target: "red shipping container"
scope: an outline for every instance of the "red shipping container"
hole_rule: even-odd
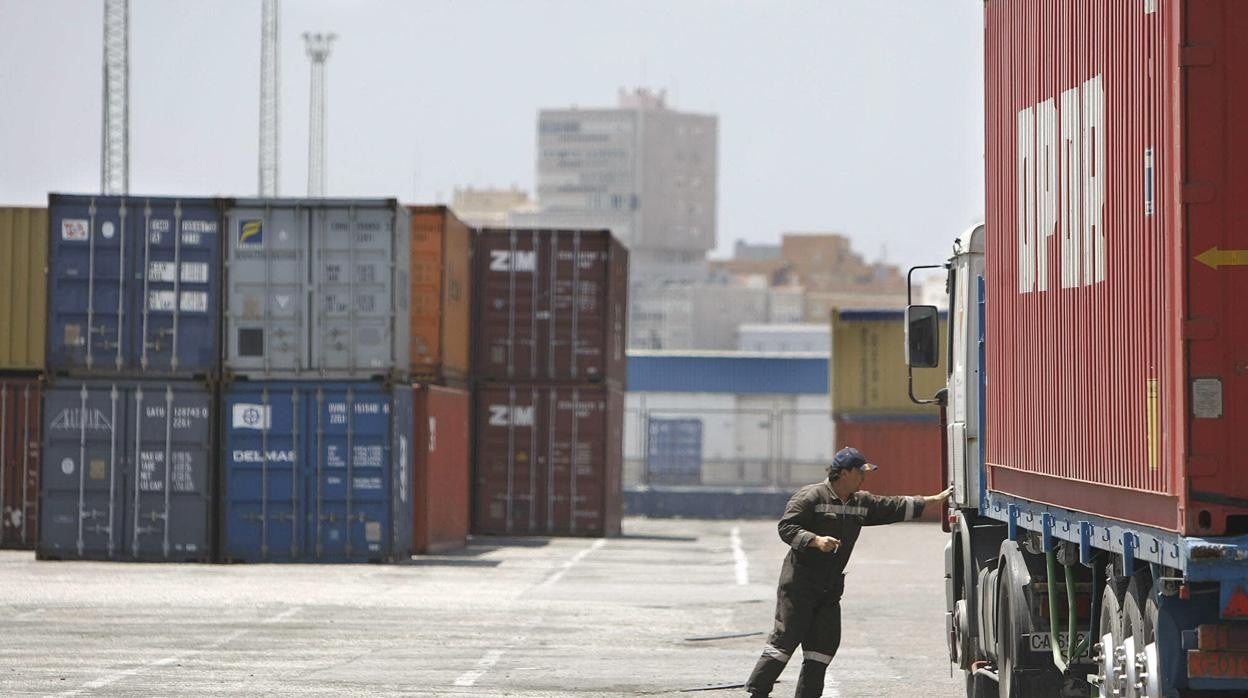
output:
[[[0,548],[33,548],[37,540],[38,526],[39,475],[41,456],[41,388],[40,380],[33,378],[0,376]]]
[[[474,239],[473,262],[476,317],[474,324],[474,379],[509,382],[521,381],[608,382],[624,384],[627,307],[628,252],[608,231],[544,230],[482,230]]]
[[[492,535],[561,535],[610,536],[620,535],[622,512],[622,461],[624,394],[617,387],[598,384],[517,384],[480,386],[475,393],[476,443],[474,478],[474,533]]]
[[[839,414],[835,420],[837,447],[854,446],[879,468],[868,475],[864,488],[874,494],[891,496],[908,495],[926,496],[941,492],[946,486],[941,480],[942,454],[941,424],[937,415],[929,416],[908,414],[894,415],[867,415]],[[942,506],[926,507],[922,519],[940,521]]]
[[[413,517],[412,554],[434,553],[465,546],[469,531],[469,507],[470,463],[469,459],[470,395],[464,390],[429,385],[415,384],[413,393],[414,437],[413,468]]]
[[[1248,199],[1240,195],[1248,178],[1248,141],[1239,135],[1248,116],[1248,4],[1231,0],[1119,2],[1115,0],[1010,2],[987,1],[985,23],[987,360],[986,445],[990,489],[1056,505],[1188,534],[1248,533],[1248,429],[1248,328],[1237,316],[1237,305],[1248,295]]]

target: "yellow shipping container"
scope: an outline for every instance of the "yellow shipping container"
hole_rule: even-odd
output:
[[[909,399],[904,346],[904,314],[902,310],[844,310],[832,309],[831,314],[831,353],[829,374],[832,414],[933,414],[935,406],[915,404]],[[930,397],[946,385],[947,357],[942,349],[939,368],[914,369],[914,392],[917,397]],[[947,318],[943,313],[940,322],[940,346],[945,348],[947,340]]]
[[[48,244],[48,217],[46,208],[0,207],[0,370],[15,371],[41,371],[44,363],[47,310],[46,297],[46,275]]]

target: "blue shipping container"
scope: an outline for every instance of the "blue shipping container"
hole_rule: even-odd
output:
[[[410,386],[387,387],[376,382],[238,382],[225,389],[223,403],[225,481],[222,502],[222,557],[228,561],[263,562],[329,562],[392,561],[408,557],[412,530],[411,479],[412,394]]]
[[[701,480],[703,437],[703,423],[701,419],[671,419],[649,418],[647,433],[647,484],[699,484]]]
[[[37,552],[41,559],[74,559],[172,561],[211,561],[214,524],[213,491],[217,470],[214,393],[204,386],[193,382],[64,380],[45,390],[43,406],[43,453],[40,482],[40,520]]]
[[[151,377],[208,377],[217,375],[220,366],[221,230],[222,208],[217,200],[51,194],[49,198],[50,240],[48,282],[49,308],[47,366],[52,374]]]

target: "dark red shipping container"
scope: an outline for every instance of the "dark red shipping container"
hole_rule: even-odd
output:
[[[517,384],[478,386],[475,396],[474,534],[495,535],[559,535],[614,536],[620,534],[622,511],[622,460],[624,394],[617,386],[597,384]]]
[[[521,381],[610,382],[623,385],[625,372],[628,255],[626,250],[608,231],[485,229],[475,236],[473,253],[474,337],[474,379],[509,382]]]
[[[35,377],[0,377],[0,548],[33,548],[37,540],[38,528],[39,472],[41,456],[40,440],[41,428],[41,382]]]
[[[470,431],[470,394],[464,390],[416,383],[413,394],[413,411],[414,419],[412,464],[413,490],[413,517],[412,554],[434,553],[465,546],[469,531],[470,481],[469,435]]]
[[[837,448],[852,446],[859,449],[872,462],[878,465],[878,469],[869,474],[864,487],[873,494],[895,496],[912,495],[923,496],[935,494],[945,489],[941,476],[941,458],[942,450],[941,427],[938,415],[888,414],[837,414],[835,421]],[[922,518],[926,520],[939,521],[943,508],[934,506],[925,508]]]
[[[1116,0],[1009,2],[989,0],[985,13],[987,298],[987,458],[990,489],[1068,508],[1198,536],[1248,532],[1248,380],[1248,326],[1237,314],[1248,293],[1248,144],[1243,127],[1248,113],[1248,4],[1232,0],[1120,2]]]

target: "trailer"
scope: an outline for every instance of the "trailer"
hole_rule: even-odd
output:
[[[1241,125],[1248,116],[1248,43],[1239,39],[1248,24],[1248,4],[1225,0],[1089,0],[987,0],[985,7],[985,223],[959,237],[947,265],[950,339],[940,347],[936,307],[910,304],[906,311],[906,363],[911,367],[946,366],[948,384],[935,395],[911,395],[939,408],[945,433],[944,476],[956,488],[946,513],[946,613],[950,658],[966,675],[967,696],[1079,696],[1172,697],[1248,695],[1248,327],[1238,320],[1238,303],[1248,297],[1247,160]]]

